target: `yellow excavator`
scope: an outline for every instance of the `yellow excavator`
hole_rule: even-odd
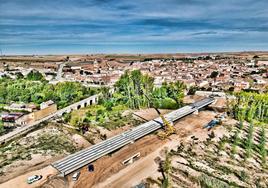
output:
[[[158,133],[159,138],[161,139],[165,139],[171,135],[176,133],[176,131],[174,127],[173,126],[173,122],[168,121],[160,112],[157,108],[154,107],[155,111],[156,110],[162,121],[162,125],[163,125],[165,131],[164,132],[162,131]]]
[[[176,129],[173,127],[173,123],[172,121],[168,121],[161,113],[156,107],[153,107],[156,111],[160,117],[162,121],[162,123],[154,120],[156,122],[162,125],[164,129],[164,132],[162,131],[158,133],[159,138],[161,139],[165,139],[171,135],[176,133]],[[149,102],[151,105],[152,103],[148,96],[143,92],[144,95]]]

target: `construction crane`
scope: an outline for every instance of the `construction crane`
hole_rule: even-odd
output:
[[[160,138],[161,139],[165,139],[169,136],[175,133],[176,133],[176,131],[174,127],[173,128],[173,123],[172,121],[168,121],[161,113],[157,108],[152,105],[154,109],[155,109],[162,121],[162,123],[158,121],[153,120],[163,126],[165,131],[163,132],[159,132],[158,135]],[[152,102],[147,95],[143,92],[142,92],[146,98],[149,102],[151,105],[152,103]]]

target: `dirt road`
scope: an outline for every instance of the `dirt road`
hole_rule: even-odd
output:
[[[57,174],[57,170],[51,166],[48,166],[44,168],[39,170],[33,171],[17,177],[6,182],[0,185],[1,188],[30,188],[37,187],[41,185],[46,181],[47,177],[52,176]],[[29,176],[33,176],[34,175],[42,175],[43,177],[42,179],[29,185],[28,183],[27,185],[27,179]]]

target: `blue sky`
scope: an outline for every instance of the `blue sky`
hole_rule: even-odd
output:
[[[262,50],[268,50],[268,0],[262,0],[143,0],[0,0],[0,47],[4,54],[56,54],[79,53],[151,53],[184,52],[202,52]]]

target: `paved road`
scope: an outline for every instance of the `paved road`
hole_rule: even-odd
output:
[[[61,63],[59,66],[56,78],[57,81],[58,79],[58,81],[62,79],[62,74],[63,68],[66,64],[65,63]]]
[[[67,175],[92,162],[103,156],[112,152],[128,144],[133,142],[138,139],[161,128],[161,124],[157,123],[158,122],[162,123],[161,117],[154,120],[152,120],[129,130],[90,147],[68,156],[58,161],[53,163],[52,166],[56,168],[61,174],[63,176]],[[175,121],[194,112],[203,107],[204,107],[216,101],[212,98],[207,98],[193,104],[185,106],[164,116],[170,121]]]

